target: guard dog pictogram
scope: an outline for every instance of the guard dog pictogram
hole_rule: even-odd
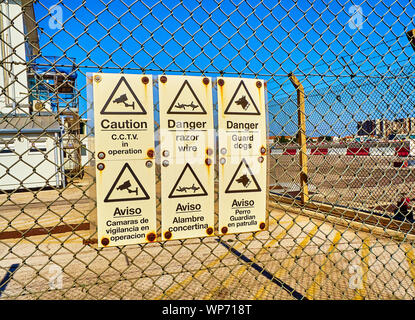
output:
[[[224,193],[235,193],[256,192],[261,192],[261,188],[246,161],[244,157],[238,166],[231,179]]]
[[[241,80],[223,114],[236,115],[259,115],[261,114],[243,80]]]

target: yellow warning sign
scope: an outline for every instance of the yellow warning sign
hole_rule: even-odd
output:
[[[202,103],[193,89],[188,80],[185,80],[179,90],[176,94],[168,110],[167,109],[167,114],[206,114],[206,111]]]
[[[213,235],[214,227],[214,132],[212,90],[211,79],[204,77],[172,76],[159,76],[160,134],[161,170],[162,240],[183,239]]]
[[[199,196],[207,196],[208,194],[202,183],[194,171],[189,163],[186,163],[182,171],[176,181],[176,182],[170,192],[169,197],[170,198],[196,197]]]
[[[132,169],[128,162],[126,162],[119,173],[107,194],[103,202],[135,201],[133,200],[146,200],[150,198],[147,192],[138,178]]]
[[[238,85],[225,109],[224,114],[229,115],[261,115],[261,114],[255,101],[251,95],[243,79],[241,79]]]
[[[244,157],[238,162],[234,160],[237,158],[227,157],[224,161],[220,161],[219,168],[219,230],[220,234],[226,234],[247,232],[265,230],[267,226],[267,198],[266,157]]]
[[[155,180],[155,166],[153,160],[105,161],[101,161],[97,160],[96,171],[98,237],[98,247],[104,247],[152,242],[156,240],[156,213]]]
[[[164,163],[161,168],[162,178],[162,236],[163,240],[183,239],[197,237],[201,237],[213,235],[214,219],[214,170],[213,165],[209,166],[189,163],[184,164]]]
[[[217,78],[218,90],[218,120],[219,152],[224,156],[247,156],[260,154],[266,146],[267,132],[267,115],[265,101],[264,81],[256,79],[230,78]]]
[[[151,77],[145,75],[117,74],[111,74],[97,73],[93,75],[94,116],[95,132],[95,147],[96,155],[102,159],[113,160],[147,159],[154,157],[154,130],[153,87]]]
[[[234,173],[226,188],[225,193],[235,193],[256,192],[261,192],[262,190],[250,168],[246,160],[246,158],[242,158],[242,159]]]
[[[219,234],[225,234],[264,230],[267,226],[267,172],[266,168],[267,158],[267,113],[265,99],[264,81],[256,79],[232,78],[222,78],[217,78],[218,106],[218,133],[219,139],[218,143],[219,159]]]

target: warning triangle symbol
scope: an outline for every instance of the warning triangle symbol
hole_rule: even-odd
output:
[[[137,200],[143,200],[150,199],[148,194],[128,163],[125,163],[106,196],[104,202],[130,201]]]
[[[174,99],[167,112],[167,114],[205,114],[207,113],[205,109],[197,96],[187,80],[185,80],[183,84]]]
[[[231,180],[224,193],[235,193],[256,192],[260,192],[261,189],[255,177],[249,167],[245,159],[242,159],[231,179]]]
[[[192,168],[189,163],[187,163],[179,176],[172,189],[169,195],[169,198],[194,197],[199,196],[204,196],[208,195],[208,194],[204,187]]]
[[[241,80],[230,101],[223,114],[244,115],[260,115],[260,112],[252,97],[243,80]]]
[[[100,113],[100,114],[113,115],[123,115],[127,114],[134,115],[143,114],[147,114],[143,106],[127,81],[125,77],[121,77],[117,84],[111,93],[104,106]]]

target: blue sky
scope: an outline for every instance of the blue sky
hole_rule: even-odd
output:
[[[415,27],[413,19],[415,10],[408,1],[384,1],[387,5],[374,1],[316,1],[311,4],[307,1],[193,1],[140,1],[76,0],[52,1],[42,0],[35,3],[35,15],[41,29],[39,34],[42,55],[71,58],[79,67],[77,83],[80,91],[80,112],[86,118],[86,72],[97,72],[206,75],[213,76],[257,77],[268,81],[270,115],[274,117],[270,129],[273,134],[293,134],[296,129],[296,112],[294,103],[280,104],[290,97],[295,99],[293,88],[286,75],[292,71],[302,81],[308,98],[306,106],[308,135],[326,134],[347,135],[356,130],[355,122],[370,117],[396,117],[407,114],[413,115],[413,105],[402,107],[408,99],[395,108],[376,109],[383,98],[371,91],[382,86],[374,84],[377,76],[399,74],[404,70],[411,70],[411,58],[413,53],[404,32]],[[51,15],[48,10],[57,3],[62,10],[63,29],[51,29],[49,25]],[[398,82],[394,79],[382,91],[392,87]],[[370,97],[356,101],[349,91],[360,97]],[[353,83],[366,84],[365,90]],[[355,11],[353,6],[360,6],[360,12]],[[358,29],[353,22],[362,23]],[[352,72],[357,73],[354,78],[349,77]]]

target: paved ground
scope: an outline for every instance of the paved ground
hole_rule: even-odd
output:
[[[347,223],[338,225],[283,205],[271,210],[269,231],[209,238],[100,249],[82,243],[92,235],[89,230],[4,239],[0,240],[0,282],[14,263],[18,267],[6,283],[0,283],[0,294],[2,299],[290,299],[305,297],[311,299],[415,299],[415,256],[412,236],[405,239],[385,233],[347,227]],[[1,214],[0,219],[0,231],[26,230],[34,226],[42,227],[60,224],[81,224],[89,221],[95,204],[86,190],[92,184],[88,177],[76,182],[63,192],[56,190],[39,191],[34,199],[32,193],[22,192],[7,196],[0,195]],[[61,268],[62,276],[51,282]]]
[[[391,215],[399,198],[403,194],[415,199],[415,167],[401,168],[394,167],[393,162],[401,159],[390,157],[383,157],[315,155],[308,157],[308,182],[311,193],[310,200],[319,201],[327,203],[350,206],[360,209],[376,209],[387,214]],[[270,162],[270,169],[271,181],[280,186],[279,191],[283,194],[298,188],[299,184],[299,169],[298,156],[274,155]]]

